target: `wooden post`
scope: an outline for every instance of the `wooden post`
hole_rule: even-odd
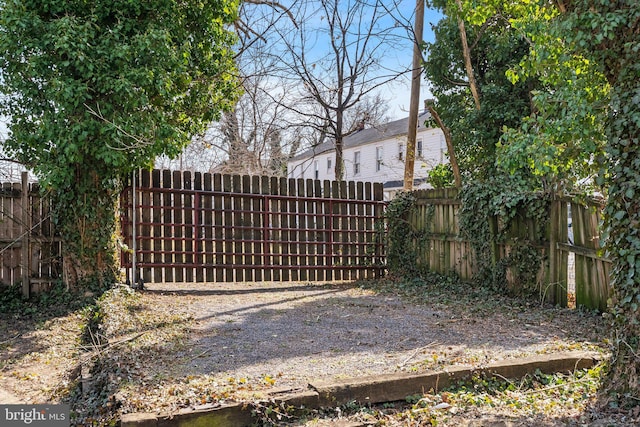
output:
[[[22,200],[21,225],[22,223],[21,250],[21,259],[22,291],[23,297],[27,299],[30,297],[30,245],[31,223],[29,200],[29,193],[28,172],[22,172],[21,176],[22,180],[21,196]]]
[[[544,293],[545,301],[554,304],[558,303],[558,289],[559,285],[558,262],[558,252],[557,247],[558,237],[559,201],[555,199],[551,202],[550,219],[549,246],[549,280],[548,289],[543,289]]]
[[[422,69],[422,54],[421,50],[423,41],[424,13],[425,5],[425,0],[417,0],[414,32],[415,37],[413,49],[413,62],[412,77],[410,97],[410,109],[409,113],[404,175],[404,190],[409,191],[413,190],[414,175],[415,153],[416,136],[418,123],[420,88]]]

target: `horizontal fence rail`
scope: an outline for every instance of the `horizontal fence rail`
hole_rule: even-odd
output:
[[[145,282],[225,282],[262,281],[351,280],[381,275],[385,267],[382,228],[382,215],[385,207],[381,184],[321,181],[267,177],[173,172],[155,170],[141,172],[134,184],[123,192],[121,201],[123,234],[126,246],[135,250],[135,266]],[[122,266],[128,269],[134,268],[133,252],[125,249],[122,253]],[[134,217],[136,236],[133,245]]]

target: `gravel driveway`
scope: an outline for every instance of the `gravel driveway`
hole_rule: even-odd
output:
[[[169,305],[188,311],[195,320],[184,371],[192,375],[208,375],[221,378],[255,378],[268,376],[276,381],[275,385],[285,388],[304,388],[311,379],[342,379],[403,371],[415,372],[455,364],[470,364],[478,366],[490,361],[538,353],[561,351],[590,345],[602,339],[602,321],[598,316],[578,314],[575,310],[547,307],[500,304],[483,308],[446,304],[436,300],[422,304],[412,303],[397,296],[382,294],[350,284],[321,284],[245,283],[241,284],[175,285],[149,285],[144,296],[155,299],[159,307]]]

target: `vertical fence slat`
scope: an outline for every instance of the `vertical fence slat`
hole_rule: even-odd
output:
[[[171,171],[167,170],[162,170],[162,178],[163,198],[162,203],[163,213],[162,217],[164,226],[163,227],[163,240],[162,245],[165,252],[163,257],[164,269],[164,281],[170,283],[174,281],[174,270],[173,266],[174,262],[174,257],[173,253],[175,245],[172,239],[174,235],[173,216],[173,194],[167,190],[173,189],[172,179],[173,177]]]
[[[173,192],[173,223],[174,255],[174,261],[175,265],[174,272],[174,280],[179,283],[184,281],[184,268],[183,266],[185,261],[184,252],[184,243],[183,196],[182,191],[183,187],[182,180],[182,173],[179,171],[174,171],[172,184]]]
[[[291,265],[290,244],[291,246],[290,224],[291,216],[288,211],[289,205],[286,198],[278,201],[280,220],[282,230],[281,235],[281,250],[282,264],[283,268],[281,274],[281,281],[291,281]],[[288,182],[287,178],[281,177],[278,181],[279,194],[283,196],[288,196]]]
[[[205,282],[211,282],[215,280],[215,270],[214,266],[215,261],[214,232],[214,216],[213,197],[211,193],[213,189],[213,176],[209,173],[205,173],[203,176],[203,185],[204,193],[202,199],[203,218],[204,238],[204,248],[205,256],[204,260],[205,266]]]
[[[255,281],[254,274],[253,274],[255,262],[252,241],[252,224],[251,205],[252,201],[250,196],[251,192],[251,177],[247,175],[241,176],[242,186],[242,192],[244,196],[242,199],[242,214],[241,218],[242,236],[242,251],[244,255],[244,259],[243,264],[245,267],[243,272],[245,281]]]
[[[272,280],[277,281],[281,281],[282,271],[282,248],[283,244],[282,235],[282,226],[280,208],[279,209],[280,200],[277,196],[279,196],[278,178],[274,177],[270,177],[269,180],[270,195],[276,196],[270,199],[271,224],[272,230],[273,243],[271,247],[272,260],[271,264],[274,268],[272,270]]]
[[[153,259],[151,236],[151,194],[149,190],[151,186],[151,173],[147,170],[140,170],[140,181],[139,192],[142,196],[138,198],[140,216],[139,221],[140,221],[139,236],[136,236],[136,240],[140,243],[136,246],[140,248],[142,256],[138,258],[142,263],[147,264],[152,263]],[[142,267],[138,269],[140,276],[144,282],[152,282],[152,277],[151,267]]]
[[[194,225],[194,265],[194,280],[199,283],[202,283],[205,279],[205,265],[206,263],[204,251],[205,241],[204,225],[205,221],[202,206],[204,202],[203,199],[203,177],[201,172],[195,172],[193,180],[193,187],[195,191],[194,196],[194,213],[193,217]]]
[[[356,217],[354,242],[356,242],[356,257],[355,261],[359,268],[354,270],[355,274],[354,279],[361,279],[365,277],[366,273],[365,269],[361,268],[366,261],[366,240],[368,237],[366,230],[364,219],[364,203],[357,203],[355,211]],[[358,182],[356,185],[356,189],[355,200],[364,200],[364,183]]]
[[[273,241],[272,218],[270,192],[270,178],[262,176],[260,183],[260,191],[263,196],[263,204],[264,202],[263,210],[264,214],[263,218],[263,237],[262,241],[263,243],[262,248],[264,264],[263,265],[263,272],[264,280],[268,281],[272,280],[273,266],[273,262],[271,253],[271,249]]]
[[[152,171],[152,178],[151,183],[153,188],[152,201],[152,220],[153,224],[152,228],[153,238],[153,246],[154,254],[153,259],[155,264],[161,264],[164,250],[163,246],[162,225],[162,198],[163,194],[157,189],[161,188],[161,171],[156,169]],[[163,268],[154,266],[153,269],[153,282],[163,282]]]
[[[264,237],[263,230],[263,219],[265,214],[264,211],[263,198],[259,196],[261,195],[260,176],[251,176],[251,191],[252,195],[251,202],[251,235],[253,242],[252,249],[254,256],[253,255],[254,271],[254,280],[257,282],[263,281],[264,271],[263,267],[265,258],[263,254],[263,241]]]
[[[301,268],[299,272],[299,279],[304,281],[308,279],[308,270],[302,267],[309,265],[307,257],[307,242],[308,240],[306,210],[306,203],[304,199],[305,193],[305,183],[304,179],[297,179],[297,185],[296,194],[298,197],[297,214],[298,212],[298,223],[299,261]]]
[[[311,281],[315,281],[317,277],[316,249],[315,214],[315,203],[313,202],[314,186],[314,181],[311,179],[307,179],[305,183],[306,209],[306,236],[305,243],[307,256],[307,260],[305,265],[310,267],[308,271],[308,275],[307,279]]]
[[[226,282],[230,282],[234,281],[234,277],[232,265],[234,260],[233,257],[234,245],[233,241],[234,237],[233,232],[233,197],[230,193],[232,192],[232,177],[228,175],[223,175],[222,180],[222,190],[224,194],[223,204],[224,232],[224,279]]]
[[[23,171],[21,178],[22,178],[21,187],[21,212],[20,210],[22,227],[21,240],[21,256],[20,263],[21,267],[22,293],[23,297],[29,298],[31,293],[30,282],[30,246],[31,228],[30,219],[29,192],[28,173]]]
[[[300,280],[300,270],[301,264],[299,256],[299,241],[300,237],[299,228],[299,217],[297,213],[297,203],[295,197],[298,195],[297,190],[297,181],[294,179],[288,179],[287,184],[287,194],[294,197],[289,198],[288,206],[289,218],[289,237],[290,241],[289,246],[290,262],[292,266],[296,266],[296,268],[292,268],[290,272],[290,278],[294,281]]]
[[[223,268],[225,261],[225,255],[224,255],[226,248],[224,244],[224,237],[226,232],[224,228],[225,224],[223,215],[225,199],[223,192],[222,175],[218,174],[214,174],[213,179],[213,186],[214,194],[213,198],[214,222],[215,260],[215,282],[224,282],[225,271]]]
[[[332,268],[334,280],[342,280],[342,270],[334,268],[332,267],[340,265],[340,248],[339,244],[340,240],[340,204],[338,200],[340,197],[340,190],[338,182],[334,181],[331,184],[331,210],[330,214],[331,222],[330,243],[329,247],[331,256],[329,257],[330,265]]]
[[[194,230],[193,226],[194,222],[194,194],[188,190],[192,190],[192,185],[193,185],[191,173],[190,171],[183,171],[183,184],[182,188],[186,190],[183,194],[183,230],[184,242],[183,251],[184,249],[183,262],[185,264],[184,271],[184,282],[193,282],[194,275],[193,275],[194,249]]]

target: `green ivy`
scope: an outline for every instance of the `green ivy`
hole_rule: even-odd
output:
[[[113,282],[115,269],[116,202],[122,179],[136,169],[151,167],[156,156],[176,157],[195,135],[204,133],[210,123],[231,107],[239,92],[232,49],[237,40],[230,26],[237,19],[238,0],[176,1],[70,1],[44,0],[36,2],[3,1],[0,10],[0,69],[0,114],[11,117],[8,134],[2,150],[32,170],[44,190],[51,192],[57,229],[64,240],[64,277],[73,286],[99,281]]]
[[[58,316],[63,314],[86,306],[94,302],[96,296],[101,294],[107,289],[99,287],[94,283],[90,286],[83,288],[82,292],[75,292],[67,288],[65,284],[61,282],[55,282],[47,292],[43,292],[28,299],[24,298],[21,291],[21,284],[9,286],[0,286],[0,313],[11,314],[15,316],[36,318],[41,319]]]
[[[397,195],[389,204],[385,212],[385,218],[387,225],[387,260],[389,272],[393,275],[404,276],[414,276],[419,275],[418,261],[419,255],[425,247],[428,235],[427,230],[416,230],[411,224],[409,220],[410,215],[415,212],[416,198],[412,192],[404,192]]]
[[[608,198],[605,210],[606,246],[608,256],[612,261],[611,277],[612,292],[610,307],[612,342],[611,368],[603,387],[603,403],[613,407],[637,408],[640,391],[640,274],[635,274],[640,271],[640,187],[640,96],[640,3],[634,0],[573,0],[572,8],[564,21],[566,33],[571,36],[572,45],[597,64],[611,86],[606,152],[610,160],[606,166],[609,175],[600,179],[608,184]]]
[[[508,269],[513,274],[511,293],[526,294],[534,294],[537,290],[537,278],[541,263],[545,261],[536,244],[545,240],[545,228],[539,225],[549,223],[550,198],[542,193],[533,192],[524,185],[512,182],[508,179],[497,177],[483,182],[477,181],[467,184],[460,193],[461,205],[459,223],[461,236],[470,242],[475,252],[478,271],[474,279],[477,285],[497,290],[506,290]],[[513,225],[522,220],[530,219],[532,224],[538,224],[532,239],[528,237],[513,237]],[[497,251],[498,244],[510,243],[511,251],[507,257],[499,258]]]

